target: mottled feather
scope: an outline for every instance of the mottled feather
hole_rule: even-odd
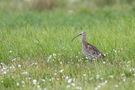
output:
[[[98,58],[103,58],[106,56],[94,46],[90,44],[86,41],[86,32],[82,32],[82,33],[76,36],[72,39],[72,41],[77,37],[81,35],[82,35],[82,51],[85,56],[91,59]]]

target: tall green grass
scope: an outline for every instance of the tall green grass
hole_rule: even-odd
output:
[[[0,89],[20,90],[21,89],[29,90],[32,89],[38,90],[42,89],[53,90],[61,90],[65,89],[72,90],[80,89],[89,90],[109,90],[107,89],[116,90],[133,90],[135,86],[135,63],[134,59],[135,53],[135,46],[134,48],[135,43],[134,39],[135,37],[134,33],[135,23],[135,12],[130,12],[126,13],[122,11],[123,12],[115,12],[108,9],[105,9],[89,13],[84,11],[83,12],[67,11],[69,10],[62,11],[58,8],[57,10],[41,12],[31,11],[2,13],[0,23],[0,63]],[[106,54],[106,59],[104,60],[90,62],[89,60],[85,58],[81,51],[81,36],[72,42],[70,41],[73,37],[82,31],[86,31],[87,35],[87,41],[95,46],[99,49]]]

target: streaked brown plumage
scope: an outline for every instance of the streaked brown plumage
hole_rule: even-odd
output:
[[[90,44],[86,41],[86,32],[81,32],[81,33],[73,38],[72,41],[77,37],[82,35],[82,51],[85,56],[91,59],[98,58],[103,58],[106,56],[101,52],[94,46]]]

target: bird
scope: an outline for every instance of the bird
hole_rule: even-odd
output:
[[[95,47],[95,46],[91,44],[86,41],[86,32],[84,31],[82,32],[73,38],[72,41],[79,36],[82,36],[82,53],[88,58],[92,60],[98,58],[105,58],[105,54],[104,54],[100,51],[99,50],[99,49]]]

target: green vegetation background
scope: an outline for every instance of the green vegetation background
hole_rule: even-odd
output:
[[[0,90],[18,90],[22,89],[29,90],[46,90],[63,90],[67,89],[72,90],[80,89],[87,90],[111,90],[134,90],[135,84],[135,57],[135,39],[135,1],[133,0],[68,0],[70,1],[62,0],[34,0],[1,0],[0,3]],[[84,56],[81,52],[81,37],[77,39],[73,42],[70,41],[74,36],[80,33],[82,31],[87,31],[87,41],[95,46],[107,55],[105,60],[91,62],[87,59]]]

